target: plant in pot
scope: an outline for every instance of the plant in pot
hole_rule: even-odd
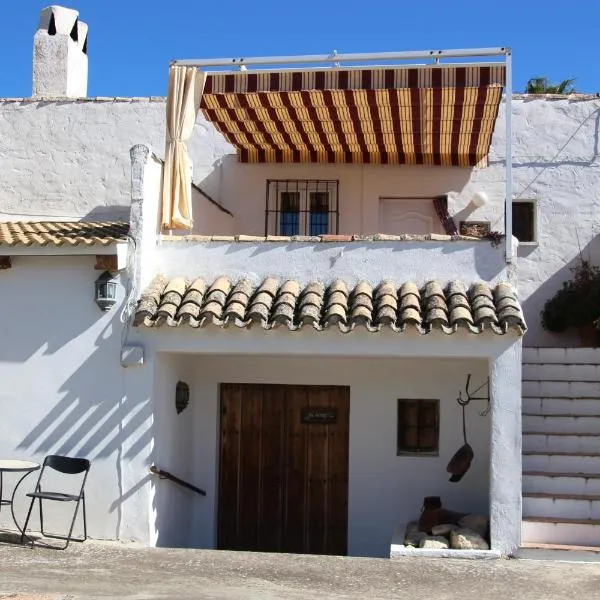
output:
[[[600,346],[600,337],[596,322],[600,317],[600,268],[591,264],[588,260],[580,259],[579,263],[572,269],[573,275],[572,279],[565,281],[560,289],[545,304],[541,314],[543,327],[549,331],[561,333],[571,328],[577,328],[583,346]]]

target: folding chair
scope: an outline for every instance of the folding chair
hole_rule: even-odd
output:
[[[66,549],[71,541],[84,542],[87,538],[87,530],[84,488],[91,464],[87,459],[54,455],[50,455],[45,458],[34,492],[28,493],[27,496],[32,498],[21,536],[21,544],[25,537],[30,537],[25,534],[35,501],[39,501],[40,520],[41,532],[44,537],[65,540],[66,544],[61,549]],[[47,533],[44,530],[42,500],[65,502],[72,502],[76,503],[69,531],[67,536]],[[79,494],[71,494],[42,490],[41,485],[43,475],[47,468],[66,475],[75,475],[83,473]],[[80,503],[83,503],[83,525],[84,533],[83,538],[73,538],[72,534]]]

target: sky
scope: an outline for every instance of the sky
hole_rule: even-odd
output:
[[[574,77],[577,92],[600,93],[600,71],[595,60],[600,48],[600,2],[596,0],[574,0],[560,3],[556,0],[416,0],[412,2],[380,0],[196,0],[64,0],[60,5],[79,10],[81,20],[89,24],[89,96],[166,96],[169,62],[175,59],[212,58],[314,54],[372,52],[510,46],[513,51],[513,84],[515,92],[523,91],[529,77],[544,76],[556,81]],[[0,38],[0,97],[26,97],[31,95],[32,47],[40,10],[50,3],[46,0],[1,0],[3,10],[2,34]]]

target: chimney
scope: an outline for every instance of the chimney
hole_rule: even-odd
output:
[[[87,43],[88,25],[78,20],[79,12],[74,10],[58,6],[51,6],[41,10],[39,25],[34,37],[33,82],[33,97],[85,97],[87,93],[88,62],[87,51]]]

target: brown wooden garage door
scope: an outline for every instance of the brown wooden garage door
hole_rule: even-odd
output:
[[[348,437],[349,425],[349,388],[329,386],[298,386],[221,384],[220,472],[218,526],[218,546],[223,549],[322,554],[347,554]]]

